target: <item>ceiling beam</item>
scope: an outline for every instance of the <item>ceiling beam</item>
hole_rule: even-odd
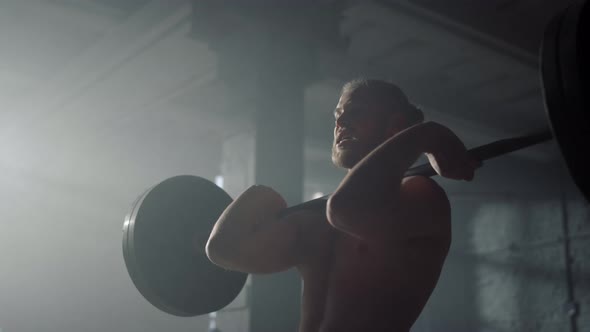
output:
[[[191,9],[189,0],[153,0],[107,34],[102,39],[72,61],[64,68],[58,70],[56,76],[50,78],[29,94],[28,99],[22,99],[19,104],[12,106],[2,122],[4,137],[12,133],[31,130],[35,124],[44,122],[44,120],[58,112],[67,104],[71,102],[87,91],[110,74],[163,38],[181,24],[190,20]]]
[[[482,59],[482,65],[490,61],[497,64],[498,68],[507,68],[524,78],[535,77],[535,79],[522,80],[523,87],[530,84],[532,88],[538,88],[536,77],[536,69],[537,58],[521,50],[459,25],[455,25],[449,20],[428,12],[422,8],[400,0],[399,10],[383,6],[383,0],[378,3],[360,3],[348,9],[345,13],[343,23],[343,34],[348,35],[354,34],[357,28],[361,27],[368,22],[387,31],[399,31],[437,42],[456,49],[468,49],[473,58]],[[410,98],[419,101],[419,106],[423,108],[428,119],[440,122],[449,126],[471,147],[477,146],[494,141],[528,133],[511,133],[498,128],[493,128],[482,122],[463,118],[454,110],[441,109],[440,101],[446,99],[442,91],[435,91],[424,89],[429,77],[403,77],[395,74],[397,83],[407,91]],[[355,77],[365,77],[387,79],[393,74],[390,70],[368,60],[356,58],[348,54],[325,50],[320,53],[319,67],[322,77],[335,78],[343,82]],[[554,149],[545,145],[514,152],[514,155],[535,161],[544,162],[556,159]],[[454,106],[467,110],[485,109],[482,101],[465,92]],[[441,29],[441,25],[450,26],[454,29],[445,28]]]
[[[489,143],[493,141],[512,137],[514,134],[498,129],[487,126],[483,123],[468,120],[441,110],[427,95],[416,98],[421,101],[419,106],[423,109],[427,120],[439,122],[453,129],[469,148]],[[351,58],[346,55],[333,52],[323,52],[320,60],[321,66],[322,76],[337,79],[342,83],[357,76],[376,78],[385,78],[383,71],[369,64],[362,63]],[[526,149],[515,152],[514,155],[539,162],[547,162],[555,159],[554,149],[545,144],[532,148]],[[325,149],[321,148],[319,152],[310,154],[312,156],[326,155]],[[472,101],[475,110],[476,108],[476,101]],[[523,136],[529,133],[522,133]]]
[[[389,9],[417,19],[424,23],[428,24],[439,30],[445,30],[452,34],[491,50],[496,53],[501,53],[510,57],[524,65],[536,69],[538,66],[538,56],[516,46],[477,30],[470,26],[461,23],[422,6],[417,5],[407,0],[398,0],[394,1],[388,0],[374,0],[379,4]]]

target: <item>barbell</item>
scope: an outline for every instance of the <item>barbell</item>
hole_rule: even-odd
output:
[[[163,311],[176,316],[196,316],[220,310],[236,298],[246,281],[247,274],[225,270],[211,263],[205,254],[205,245],[215,222],[232,200],[226,192],[208,180],[197,176],[183,175],[169,178],[147,190],[133,203],[130,212],[125,218],[123,229],[123,256],[131,279],[141,294],[153,305]],[[589,20],[590,5],[585,1],[570,7],[551,21],[546,28],[540,51],[540,73],[549,128],[524,136],[501,140],[469,150],[473,157],[483,161],[550,140],[555,138],[571,176],[583,195],[590,200],[590,182],[584,175],[590,165],[581,150],[589,143],[587,129],[590,122],[586,111],[589,107],[589,49],[583,38],[590,35]],[[321,210],[325,208],[329,195],[284,209],[282,215],[305,209]],[[430,176],[437,174],[428,163],[406,171],[405,176],[421,175]]]

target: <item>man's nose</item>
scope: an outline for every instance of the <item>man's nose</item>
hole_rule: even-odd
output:
[[[345,112],[336,118],[336,126],[339,127],[347,127],[350,123],[351,120],[349,115]]]

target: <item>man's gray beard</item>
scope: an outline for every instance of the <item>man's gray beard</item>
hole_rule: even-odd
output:
[[[375,140],[371,143],[360,146],[356,146],[353,151],[348,150],[344,150],[338,151],[336,145],[332,145],[332,161],[335,166],[347,169],[351,169],[367,155],[380,145],[385,139]]]
[[[341,168],[350,169],[354,167],[363,157],[358,155],[358,154],[351,151],[337,151],[336,145],[332,147],[332,161],[334,165]]]

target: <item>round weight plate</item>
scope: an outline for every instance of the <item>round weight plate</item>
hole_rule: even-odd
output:
[[[239,293],[245,283],[247,274],[225,270],[211,263],[205,254],[205,244],[216,221],[232,200],[228,194],[209,180],[195,176],[183,175],[170,178],[151,188],[138,198],[125,220],[123,228],[123,253],[128,272],[133,282],[141,294],[153,305],[163,311],[176,316],[196,316],[220,310],[231,302]]]
[[[586,106],[588,102],[587,73],[582,70],[587,67],[588,58],[582,55],[584,47],[588,47],[585,41],[588,24],[588,1],[570,6],[565,12],[559,15],[547,26],[541,50],[541,70],[546,109],[553,133],[563,156],[566,165],[572,178],[582,193],[590,200],[590,179],[585,174],[590,166],[589,159],[585,157],[584,148],[589,138],[587,129],[590,124]]]

